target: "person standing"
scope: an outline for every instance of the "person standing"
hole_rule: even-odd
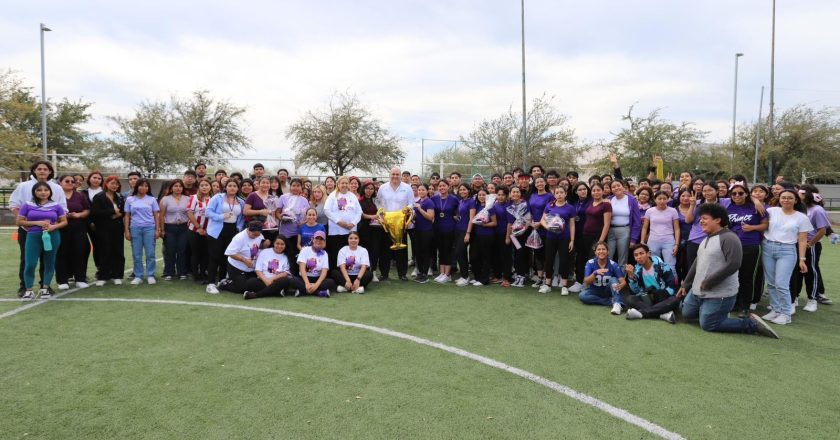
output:
[[[186,212],[189,220],[188,224],[190,249],[192,274],[196,283],[203,284],[207,283],[208,261],[208,238],[207,233],[208,219],[206,215],[206,209],[212,194],[212,183],[206,179],[201,179],[197,185],[197,193],[189,198]]]
[[[559,262],[557,275],[559,279],[557,283],[561,288],[561,295],[568,295],[569,291],[565,284],[565,275],[568,271],[570,253],[574,248],[576,208],[566,202],[567,190],[562,186],[558,185],[554,190],[554,200],[545,207],[540,226],[546,230],[546,236],[544,244],[545,252],[545,280],[538,292],[548,294],[551,290],[552,280],[554,273],[555,256]]]
[[[674,208],[667,206],[670,197],[661,190],[654,195],[655,206],[647,209],[643,216],[643,224],[640,242],[646,244],[654,256],[658,256],[671,268],[676,267],[676,256],[678,252],[680,237],[679,213]]]
[[[113,280],[114,285],[121,285],[125,267],[124,246],[124,219],[125,200],[120,192],[121,186],[119,176],[111,175],[104,179],[104,191],[93,197],[90,216],[93,224],[98,243],[100,243],[101,266],[97,272],[95,286],[104,286],[108,280]]]
[[[90,252],[92,246],[94,263],[98,274],[102,265],[100,250],[102,244],[97,241],[97,236],[95,232],[95,227],[89,218],[86,225],[89,242],[87,247],[88,253],[83,257],[87,263]],[[103,191],[104,177],[99,171],[93,171],[88,174],[86,181],[88,187],[80,192],[87,198],[89,206],[91,205],[95,196]],[[67,217],[69,221],[73,217]]]
[[[760,213],[749,199],[750,192],[744,183],[738,182],[734,183],[729,192],[732,202],[726,209],[729,216],[730,228],[740,239],[743,251],[742,262],[739,272],[739,284],[736,308],[742,318],[747,316],[751,310],[755,310],[764,288],[764,280],[762,263],[761,246],[763,232],[768,228],[768,219],[765,212]]]
[[[536,165],[531,167],[532,175],[537,174],[534,178],[534,190],[528,199],[528,203],[533,223],[531,225],[537,232],[542,240],[544,241],[546,237],[546,232],[541,223],[541,219],[544,213],[546,207],[555,197],[547,191],[547,184],[545,179],[542,175],[542,166]],[[546,269],[544,264],[545,256],[545,247],[544,246],[533,250],[533,264],[536,274],[539,279],[531,286],[535,288],[540,288],[544,281],[544,273]]]
[[[186,280],[191,265],[188,257],[189,237],[189,231],[188,227],[189,219],[187,213],[189,205],[189,196],[184,194],[184,183],[179,179],[175,179],[169,183],[169,194],[160,201],[160,215],[163,220],[164,262],[164,280],[171,281],[176,275],[181,280]]]
[[[90,210],[90,204],[88,198],[82,193],[75,190],[75,179],[70,175],[62,175],[58,180],[64,192],[68,207],[67,215],[67,226],[60,229],[61,240],[62,246],[58,248],[58,253],[56,259],[56,279],[59,290],[69,290],[69,278],[74,278],[76,288],[85,288],[89,286],[87,282],[87,265],[90,252],[90,243],[87,238]]]
[[[434,236],[433,231],[435,216],[434,204],[428,196],[428,187],[421,183],[418,187],[419,200],[413,204],[413,208],[415,212],[414,220],[415,226],[412,240],[418,274],[414,281],[422,284],[428,282],[428,274],[431,261]]]
[[[134,268],[134,278],[131,282],[132,285],[140,285],[145,274],[148,284],[155,284],[156,261],[155,256],[155,242],[161,236],[162,226],[160,214],[160,208],[157,201],[150,193],[150,185],[148,179],[138,179],[130,197],[125,201],[125,220],[124,231],[125,239],[131,243]],[[144,269],[144,252],[145,254],[145,272]]]
[[[814,229],[807,236],[807,249],[805,254],[808,270],[804,275],[800,273],[795,274],[798,278],[795,288],[801,286],[804,279],[808,301],[803,311],[816,312],[818,303],[831,304],[831,300],[826,297],[822,277],[822,271],[820,267],[820,259],[822,251],[821,241],[831,228],[830,221],[822,203],[822,198],[813,185],[803,185],[799,192],[802,201],[806,208],[807,215]],[[797,298],[799,291],[795,290],[792,295]]]
[[[472,206],[469,212],[469,219],[468,228],[465,237],[465,242],[469,244],[469,261],[472,267],[473,277],[472,285],[478,287],[489,285],[490,261],[493,257],[492,249],[493,239],[497,222],[494,210],[490,209],[484,218],[476,219],[477,214],[481,213],[486,205],[488,191],[482,187],[476,192]]]
[[[625,192],[626,189],[622,180],[614,180],[610,186],[612,195],[609,199],[612,206],[612,213],[610,229],[608,235],[608,246],[615,261],[622,267],[626,264],[630,245],[639,242],[641,235],[641,218],[639,205],[635,198]]]
[[[376,193],[376,188],[372,181],[368,180],[363,183],[359,202],[362,211],[362,215],[357,228],[360,238],[360,245],[369,251],[370,268],[378,268],[378,256],[381,246],[382,233],[377,214],[378,208],[375,201]],[[378,282],[379,281],[373,273],[372,282]]]
[[[455,217],[455,234],[452,260],[457,263],[461,276],[456,282],[456,286],[461,287],[468,285],[470,283],[469,276],[469,257],[468,248],[470,239],[469,234],[471,227],[470,210],[474,208],[475,201],[470,195],[469,185],[461,184],[457,187],[458,201],[457,213]]]
[[[233,179],[229,179],[225,185],[225,191],[215,195],[211,198],[205,211],[208,221],[206,233],[208,237],[208,274],[206,292],[210,294],[219,294],[216,283],[224,279],[226,274],[225,251],[233,238],[244,226],[244,201],[236,197],[239,190],[239,183]]]
[[[297,246],[300,232],[300,226],[305,220],[305,215],[310,206],[308,199],[302,196],[303,186],[303,182],[299,179],[295,178],[291,182],[288,189],[277,201],[277,206],[276,215],[279,216],[280,222],[278,230],[280,235],[286,236],[286,245],[285,249],[289,261],[295,261],[299,250]],[[293,274],[298,275],[296,264],[291,269]]]
[[[433,224],[433,232],[435,239],[439,269],[439,275],[433,280],[439,283],[446,283],[451,281],[451,277],[450,273],[452,266],[453,249],[455,237],[455,226],[459,203],[457,199],[451,195],[449,183],[446,179],[438,181],[438,194],[434,195],[431,199],[434,205],[435,213],[435,221]]]
[[[377,193],[377,199],[386,212],[404,211],[406,208],[411,209],[414,205],[414,198],[412,189],[409,185],[401,181],[401,175],[399,167],[395,167],[390,170],[390,178],[388,183],[381,186]],[[408,257],[408,253],[407,249],[395,250],[391,250],[392,241],[389,236],[388,240],[383,240],[379,260],[381,280],[385,281],[388,277],[392,260],[396,260],[398,276],[401,281],[407,281]]]
[[[52,200],[52,189],[48,183],[39,181],[32,186],[31,195],[31,200],[22,205],[16,217],[17,226],[27,228],[27,237],[25,245],[24,290],[23,300],[32,300],[36,298],[33,291],[35,268],[43,256],[43,277],[38,294],[41,299],[50,299],[53,291],[49,287],[54,274],[57,251],[61,244],[61,236],[58,230],[66,226],[67,222],[65,209],[59,204]]]

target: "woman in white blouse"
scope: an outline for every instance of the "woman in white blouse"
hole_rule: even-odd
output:
[[[328,231],[327,251],[329,258],[329,267],[336,267],[337,254],[341,248],[347,245],[347,239],[350,232],[355,231],[361,218],[362,211],[357,196],[350,191],[349,177],[343,176],[338,179],[335,191],[329,195],[325,204],[324,211],[329,220]]]

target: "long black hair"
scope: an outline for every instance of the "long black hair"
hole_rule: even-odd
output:
[[[32,188],[31,193],[32,197],[32,201],[37,205],[41,205],[41,201],[35,195],[38,188],[44,187],[49,190],[49,195],[46,202],[48,202],[52,199],[53,195],[52,188],[46,182],[42,182],[38,181]]]

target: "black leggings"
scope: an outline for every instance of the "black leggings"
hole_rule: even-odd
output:
[[[121,221],[117,222],[112,221],[107,223],[103,222],[97,224],[96,235],[98,236],[99,250],[101,257],[99,270],[97,274],[97,280],[103,281],[107,281],[111,279],[123,279],[125,268],[124,245],[125,244],[123,227]]]
[[[760,245],[742,246],[742,262],[738,273],[739,285],[735,310],[741,311],[749,309],[751,303],[758,301],[754,301],[757,289],[759,301],[763,289],[763,277],[762,250]]]
[[[467,231],[456,231],[454,238],[454,243],[452,257],[453,262],[457,262],[461,277],[465,279],[469,279],[469,268],[468,249],[468,245],[463,241]],[[454,271],[450,274],[454,275]]]
[[[223,290],[229,291],[235,293],[243,293],[247,288],[247,284],[249,280],[256,278],[256,273],[252,271],[249,272],[243,271],[235,267],[228,262],[227,267],[227,271],[228,277],[231,282],[222,287]]]
[[[559,259],[559,266],[558,275],[562,278],[564,278],[568,271],[569,255],[569,246],[570,240],[565,238],[561,239],[549,238],[544,239],[545,261],[545,279],[551,279],[554,275],[553,270],[554,266],[555,256]]]
[[[634,294],[626,295],[624,299],[625,304],[628,308],[634,308],[640,312],[645,319],[657,319],[660,315],[677,310],[681,301],[675,296],[670,296],[666,290],[656,290],[647,295],[651,302],[649,303],[638,296]]]
[[[334,280],[328,276],[327,276],[311,295],[317,295],[318,292],[324,290],[335,290],[336,284]],[[301,295],[307,295],[305,282],[302,278],[298,277],[292,277],[289,282],[292,289],[300,290]],[[318,281],[318,277],[308,277],[309,283],[314,283]]]
[[[520,244],[519,250],[513,245],[513,261],[514,271],[517,276],[527,277],[529,273],[532,250],[524,245],[530,231],[525,231],[522,235],[515,237]]]
[[[245,282],[245,290],[254,292],[254,297],[259,298],[273,296],[283,296],[283,291],[290,286],[289,276],[286,277],[275,279],[271,284],[267,285],[260,279],[258,277],[250,278]]]
[[[685,267],[686,275],[696,259],[699,248],[699,244],[689,241],[686,244],[686,252]]]
[[[424,231],[415,230],[412,239],[415,263],[419,276],[426,276],[428,272],[431,260],[431,256],[434,237],[432,230]]]
[[[238,231],[235,223],[223,223],[223,227],[219,234],[218,238],[208,237],[208,283],[212,284],[216,284],[218,280],[225,278],[227,265],[227,258],[224,254],[225,250]]]
[[[455,235],[455,231],[442,232],[440,231],[434,231],[434,238],[436,242],[436,249],[438,257],[438,261],[440,265],[444,265],[451,266],[453,261],[453,246]]]
[[[336,262],[338,253],[340,249],[347,245],[347,241],[349,234],[344,234],[342,235],[331,235],[327,237],[327,250],[329,262],[329,267],[336,267]]]
[[[577,252],[575,264],[575,279],[578,283],[583,284],[585,266],[589,259],[593,258],[594,254],[592,248],[600,237],[595,235],[582,234],[579,243],[576,244]]]
[[[794,287],[796,290],[791,291],[792,300],[798,297],[804,280],[808,300],[813,300],[825,292],[819,263],[821,258],[822,244],[819,242],[812,247],[806,247],[805,260],[808,270],[805,274],[800,273],[798,263],[794,267],[792,278],[797,278]]]
[[[336,286],[344,286],[345,284],[344,276],[339,269],[332,269],[329,273],[329,277],[333,280]],[[373,274],[371,270],[366,270],[364,274],[361,278],[360,285],[362,287],[366,287],[372,280]],[[355,282],[358,277],[357,275],[348,274],[349,279],[350,277],[351,282]]]
[[[293,235],[295,236],[284,237],[285,249],[284,254],[286,255],[290,265],[290,272],[294,275],[298,275],[299,271],[299,267],[297,261],[297,257],[299,253],[298,247],[298,235]]]
[[[493,271],[492,275],[503,280],[511,280],[512,262],[512,246],[505,243],[506,238],[506,234],[498,234],[494,236],[492,259],[491,264]]]
[[[56,268],[56,278],[57,284],[67,284],[68,280],[72,276],[76,282],[87,282],[86,274],[87,272],[88,258],[90,251],[90,244],[88,240],[87,229],[88,224],[86,220],[82,220],[76,222],[70,223],[64,228],[60,229],[61,240],[61,244],[58,249],[55,268]]]
[[[202,280],[206,278],[208,274],[208,266],[209,248],[208,250],[209,238],[207,235],[201,235],[191,230],[190,235],[191,263],[193,276],[196,280]]]
[[[471,235],[469,248],[470,258],[470,262],[472,265],[472,271],[475,279],[485,285],[489,284],[490,261],[493,257],[492,249],[493,245],[493,235]]]

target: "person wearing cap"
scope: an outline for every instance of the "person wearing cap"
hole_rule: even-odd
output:
[[[401,173],[399,167],[395,167],[390,170],[390,179],[388,183],[381,186],[377,194],[377,199],[386,212],[392,212],[401,211],[407,207],[410,209],[414,206],[414,196],[413,191],[410,186],[400,180]],[[387,280],[389,273],[392,259],[396,261],[398,276],[401,281],[407,281],[408,258],[407,253],[407,249],[397,250],[391,250],[392,241],[389,235],[382,241],[379,261],[381,281]]]
[[[290,279],[290,284],[291,288],[296,290],[295,296],[306,295],[315,295],[326,298],[330,298],[330,290],[335,287],[335,281],[328,277],[329,267],[329,259],[325,249],[326,245],[326,234],[322,231],[317,231],[313,236],[312,241],[312,245],[304,247],[297,256],[297,262],[299,269],[300,277],[294,277]]]
[[[228,278],[219,283],[219,287],[224,290],[236,293],[243,293],[246,289],[246,284],[249,279],[256,277],[255,270],[257,260],[263,240],[262,233],[262,222],[255,220],[248,223],[246,229],[236,234],[224,252],[227,257],[227,268]]]

